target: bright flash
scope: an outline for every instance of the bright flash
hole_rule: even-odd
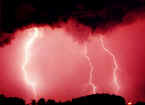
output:
[[[24,56],[24,61],[22,65],[22,69],[24,73],[24,78],[27,84],[32,87],[34,94],[35,99],[37,95],[36,88],[36,83],[35,82],[30,80],[28,76],[28,69],[27,71],[26,67],[29,62],[31,58],[30,55],[31,57],[31,48],[36,39],[39,37],[39,33],[37,28],[34,28],[33,30],[33,34],[30,34],[30,38],[29,36],[28,40],[26,40],[26,42],[24,46],[24,53],[25,51]]]

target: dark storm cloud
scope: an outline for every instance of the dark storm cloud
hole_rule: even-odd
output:
[[[2,48],[5,44],[9,44],[10,43],[13,38],[14,40],[14,35],[9,33],[4,33],[0,35],[0,45]]]
[[[70,18],[75,20],[75,22],[79,22],[76,24],[80,24],[90,28],[92,31],[97,30],[105,31],[123,22],[126,23],[130,22],[133,20],[134,16],[130,16],[129,18],[124,19],[125,16],[129,13],[134,12],[138,13],[140,11],[144,12],[145,6],[145,0],[50,0],[3,0],[2,16],[2,28],[3,32],[12,32],[16,29],[30,24],[48,24],[52,26],[56,26],[57,23],[63,22],[67,22]],[[85,39],[87,38],[82,38],[84,37],[80,35],[81,39]],[[4,35],[0,35],[1,38]]]

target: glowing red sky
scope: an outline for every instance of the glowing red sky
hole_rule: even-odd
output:
[[[38,97],[53,98],[57,100],[65,100],[81,96],[90,94],[92,92],[91,88],[88,84],[90,68],[88,62],[84,56],[84,45],[78,43],[71,37],[70,33],[66,32],[63,28],[50,29],[50,28],[46,26],[44,27],[40,27],[39,30],[40,37],[36,40],[31,49],[31,59],[27,67],[28,74],[31,79],[37,83],[37,88]],[[145,45],[145,29],[144,31],[145,24],[145,20],[140,20],[129,25],[123,26],[119,26],[104,35],[104,42],[107,48],[108,48],[113,52],[117,59],[120,68],[118,73],[117,73],[120,85],[120,89],[119,94],[125,97],[130,100],[144,100],[145,95],[143,93],[145,90],[145,68],[144,64],[145,60]],[[28,39],[32,29],[26,29],[24,30],[19,30],[15,33],[16,37],[11,44],[4,47],[0,48],[0,84],[0,93],[5,94],[9,96],[17,96],[29,99],[33,98],[33,92],[31,87],[26,84],[21,66],[24,61],[24,48],[25,44]],[[96,37],[92,37],[87,43],[88,47],[88,54],[94,66],[95,70],[93,77],[93,81],[97,87],[97,93],[114,93],[116,92],[114,84],[112,80],[113,75],[112,64],[113,66],[112,58],[106,54],[103,49],[100,45]]]

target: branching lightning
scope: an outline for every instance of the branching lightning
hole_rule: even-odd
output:
[[[33,82],[35,81],[32,81],[29,79],[28,72],[27,68],[26,68],[31,58],[31,50],[32,46],[36,40],[38,37],[39,39],[39,33],[38,28],[33,28],[33,30],[34,34],[31,34],[29,38],[26,42],[24,46],[24,61],[22,65],[22,69],[24,73],[24,78],[27,84],[33,89],[35,99],[37,96],[36,87],[36,83]],[[105,47],[103,37],[101,37],[103,36],[99,37],[99,41],[101,46],[107,54],[109,54],[112,58],[114,67],[113,65],[113,80],[116,87],[116,90],[119,91],[120,89],[120,87],[117,76],[117,72],[119,68],[117,62],[115,55],[107,48]],[[95,94],[96,94],[97,87],[96,86],[93,81],[93,79],[94,67],[90,58],[88,55],[88,47],[86,43],[84,46],[84,56],[85,58],[88,62],[90,69],[89,75],[89,79],[88,83],[91,87],[92,89],[92,93]]]
[[[113,70],[113,80],[117,90],[117,93],[120,89],[120,87],[117,77],[117,72],[119,67],[118,66],[117,61],[115,56],[109,49],[105,47],[103,37],[101,37],[103,36],[99,37],[99,40],[102,47],[106,53],[107,53],[112,57],[114,65]]]
[[[25,51],[24,56],[24,61],[22,65],[22,69],[24,73],[24,78],[27,84],[32,87],[34,94],[35,99],[37,95],[36,89],[36,85],[33,81],[29,80],[29,79],[26,67],[30,60],[31,53],[30,55],[31,51],[31,48],[33,44],[38,37],[39,36],[38,31],[38,29],[36,28],[32,29],[34,30],[34,34],[30,35],[30,37],[26,42],[24,48],[24,53]]]
[[[117,62],[115,55],[107,48],[105,47],[103,37],[101,37],[103,36],[99,37],[99,40],[101,45],[105,52],[111,56],[113,61],[114,66],[113,67],[113,80],[116,87],[117,93],[120,89],[120,87],[117,76],[117,72],[119,68]],[[93,79],[94,67],[91,61],[89,56],[88,55],[88,49],[86,44],[85,43],[84,50],[85,58],[86,58],[89,64],[90,68],[89,80],[89,84],[92,88],[93,94],[97,93],[96,92],[96,87],[94,83],[93,84]]]
[[[89,80],[89,84],[92,88],[93,95],[94,94],[96,94],[96,87],[94,83],[93,84],[93,79],[94,67],[91,61],[89,56],[88,55],[88,49],[86,44],[85,43],[84,49],[84,53],[85,57],[87,60],[89,64],[90,68]]]

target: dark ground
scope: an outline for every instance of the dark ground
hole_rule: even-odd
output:
[[[37,101],[39,102],[34,101],[36,100],[31,100],[33,101],[29,104],[27,104],[28,105],[127,105],[127,103],[123,97],[114,95],[104,94],[93,94],[95,95],[91,95],[78,98],[72,99],[72,101],[62,102],[57,102],[54,100],[46,100],[42,98]],[[25,99],[24,101],[22,98],[21,100],[21,98],[13,97],[5,97],[4,95],[0,95],[0,105],[26,105]],[[145,105],[145,103],[143,102],[137,102],[137,103],[133,105]]]

